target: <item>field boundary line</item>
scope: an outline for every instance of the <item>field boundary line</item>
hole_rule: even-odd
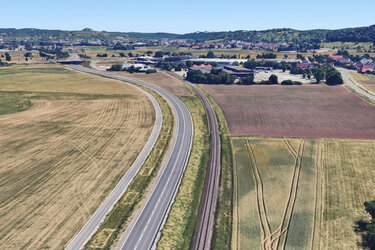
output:
[[[240,249],[239,235],[239,215],[238,210],[239,206],[238,195],[238,187],[239,181],[237,169],[238,165],[235,160],[235,161],[233,168],[234,174],[233,174],[235,181],[233,186],[234,192],[234,197],[233,216],[233,220],[235,217],[235,221],[233,221],[234,227],[235,228],[232,232],[232,239],[231,243],[232,249]],[[232,151],[232,157],[235,159],[236,157],[233,150]],[[231,147],[234,148],[234,146],[232,140],[230,140]]]

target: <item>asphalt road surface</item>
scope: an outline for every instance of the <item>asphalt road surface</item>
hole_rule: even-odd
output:
[[[353,81],[351,76],[347,69],[341,68],[337,68],[342,75],[344,81],[353,89],[357,92],[364,96],[365,96],[375,101],[375,95],[372,94],[366,91],[360,87]]]
[[[210,157],[208,169],[206,176],[205,184],[202,198],[198,214],[198,219],[195,230],[192,248],[194,250],[206,250],[210,249],[215,219],[215,214],[219,193],[219,187],[221,163],[221,143],[217,118],[213,107],[206,95],[194,84],[190,85],[194,88],[204,103],[208,119],[208,122],[211,135],[210,150]]]
[[[162,112],[160,107],[158,103],[154,97],[150,94],[142,89],[135,86],[138,89],[147,95],[147,96],[151,101],[154,107],[155,111],[155,121],[153,129],[147,142],[131,166],[112,191],[86,223],[78,233],[67,246],[66,249],[74,250],[83,248],[97,230],[107,215],[122,196],[144,163],[147,158],[149,154],[152,150],[158,138],[161,129],[162,123]],[[72,66],[70,67],[82,71],[87,72],[85,69],[77,66]]]
[[[182,101],[167,91],[154,85],[132,78],[116,74],[94,70],[78,66],[70,66],[73,68],[82,71],[129,82],[147,87],[157,92],[170,102],[175,116],[175,131],[170,151],[163,163],[157,177],[156,183],[142,208],[130,224],[131,225],[126,232],[125,239],[121,247],[123,249],[151,249],[153,246],[167,216],[176,195],[188,161],[190,154],[193,136],[193,122],[189,111]],[[95,232],[115,203],[114,201],[108,211],[97,216],[93,215],[95,222],[95,226],[87,229],[87,233],[77,234],[72,242],[87,242]],[[67,249],[78,249],[83,247],[83,245],[78,244]],[[125,191],[118,190],[119,199]]]

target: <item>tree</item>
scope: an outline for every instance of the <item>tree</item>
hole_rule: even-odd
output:
[[[133,53],[131,52],[129,52],[128,55],[130,57],[134,57]]]
[[[163,52],[161,51],[156,51],[154,55],[154,57],[158,58],[162,58],[163,56]]]
[[[194,63],[191,61],[186,61],[186,67],[190,68],[191,67],[192,67]]]
[[[336,71],[332,71],[328,73],[326,79],[326,84],[329,85],[334,85],[343,84],[343,80],[340,72]]]
[[[153,69],[147,69],[146,71],[146,75],[147,74],[157,73],[157,70]]]
[[[288,55],[286,54],[284,54],[284,59],[287,59],[288,57]]]
[[[285,64],[283,64],[281,70],[282,68],[283,73],[284,72],[288,69],[287,68]]]
[[[6,61],[11,61],[11,57],[9,53],[7,52],[6,51],[5,56],[6,60],[5,58]]]
[[[209,58],[215,58],[215,56],[214,52],[210,51],[208,52],[206,57]]]
[[[320,83],[324,78],[325,74],[323,70],[319,68],[316,68],[313,73],[314,77],[315,78],[317,83]]]
[[[32,57],[32,53],[31,52],[27,52],[23,55],[26,57]]]
[[[364,202],[365,209],[367,213],[368,212],[374,220],[375,218],[375,199],[374,201],[366,202],[368,201]]]
[[[274,74],[272,74],[269,78],[269,83],[272,84],[278,84],[278,77]]]
[[[281,85],[293,85],[293,81],[291,80],[285,80],[281,82]]]
[[[107,70],[109,71],[121,71],[122,69],[122,65],[120,64],[115,64],[117,65],[112,65],[110,69]]]
[[[242,78],[240,78],[240,83],[244,85],[249,85],[254,84],[254,76],[252,75],[247,76]]]
[[[366,242],[368,247],[373,250],[374,248],[375,250],[375,199],[374,201],[366,202],[364,202],[365,210],[370,214],[372,218],[371,222],[366,225],[367,233],[367,234],[365,237]]]

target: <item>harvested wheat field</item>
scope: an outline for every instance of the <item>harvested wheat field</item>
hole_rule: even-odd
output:
[[[341,86],[312,85],[300,86],[283,86],[279,85],[271,86],[205,85],[203,86],[213,97],[223,111],[231,133],[235,135],[254,135],[277,136],[300,137],[320,137],[343,138],[375,139],[375,106],[361,99],[351,92]]]
[[[364,201],[371,200],[375,193],[373,187],[375,183],[372,177],[375,173],[374,164],[375,158],[372,153],[375,149],[375,141],[335,139],[317,139],[233,137],[232,142],[234,165],[234,187],[232,245],[234,249],[356,249],[361,242],[361,238],[352,230],[356,221],[366,217],[363,206]]]
[[[30,99],[31,107],[25,111],[0,116],[0,205],[0,245],[5,249],[40,249],[44,248],[61,249],[82,226],[124,174],[144,145],[153,127],[154,113],[151,103],[143,94],[134,88],[118,81],[111,80],[74,72],[55,65],[39,67],[12,66],[0,70],[0,92],[4,95],[17,95]]]
[[[172,76],[165,72],[159,72],[151,74],[139,73],[135,73],[131,74],[126,72],[121,72],[123,75],[138,79],[146,82],[151,83],[169,91],[175,95],[180,96],[192,96],[188,89],[184,86],[184,82],[180,80],[173,76]]]

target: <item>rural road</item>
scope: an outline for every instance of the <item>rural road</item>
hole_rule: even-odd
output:
[[[194,235],[192,249],[195,250],[203,250],[210,249],[215,219],[215,214],[219,192],[219,186],[221,163],[221,145],[218,122],[213,106],[205,94],[195,84],[191,84],[202,100],[204,104],[208,119],[209,129],[211,134],[210,151],[210,159],[202,198],[198,214],[198,218]]]
[[[348,71],[349,70],[347,70],[343,68],[337,68],[338,70],[342,75],[344,81],[353,89],[357,92],[364,96],[368,97],[368,98],[373,100],[374,102],[375,100],[375,95],[372,94],[366,91],[360,87],[352,79],[352,77]]]
[[[144,86],[153,90],[160,94],[170,103],[175,115],[175,131],[171,147],[168,155],[160,169],[156,180],[156,184],[153,188],[145,203],[138,214],[134,218],[130,224],[132,226],[126,230],[125,238],[121,247],[123,249],[151,249],[153,246],[165,221],[179,187],[184,172],[189,158],[192,144],[193,134],[193,122],[189,111],[182,101],[168,91],[154,85],[132,78],[116,74],[94,70],[78,66],[70,66],[71,68],[85,72],[125,81]],[[95,212],[91,219],[92,221],[91,226],[86,229],[86,225],[82,229],[75,237],[72,242],[68,245],[67,249],[79,249],[83,247],[85,242],[89,240],[116,202],[124,194],[124,190],[117,189],[112,191],[118,198],[109,202],[111,206],[109,206],[100,213]],[[103,203],[109,199],[107,198]],[[86,231],[81,233],[82,230]]]

